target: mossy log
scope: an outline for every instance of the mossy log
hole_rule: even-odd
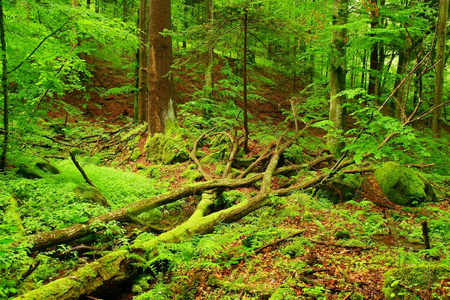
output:
[[[261,173],[249,178],[239,179],[220,179],[203,182],[193,183],[170,192],[147,199],[142,200],[124,207],[101,215],[90,219],[87,223],[77,224],[64,228],[46,232],[43,232],[28,236],[26,239],[27,244],[32,245],[30,249],[32,251],[41,250],[56,245],[69,242],[95,232],[98,228],[94,225],[107,223],[111,221],[128,221],[130,218],[160,206],[171,203],[186,197],[199,194],[205,191],[223,188],[236,188],[251,185],[263,179],[265,173]],[[328,157],[319,158],[309,163],[300,166],[292,165],[274,170],[274,174],[279,174],[288,173],[303,168],[310,168],[317,164],[330,159],[329,155]],[[292,187],[293,190],[299,187]]]
[[[224,210],[207,215],[204,215],[207,210],[214,202],[214,197],[203,196],[196,210],[189,220],[177,227],[152,239],[136,243],[125,249],[114,251],[98,260],[82,267],[68,276],[54,281],[35,290],[29,292],[16,299],[58,299],[62,300],[67,299],[78,299],[81,295],[85,295],[93,292],[103,285],[114,281],[123,280],[132,275],[133,271],[132,264],[134,254],[139,254],[143,253],[144,259],[151,259],[156,253],[157,246],[164,243],[177,243],[188,239],[197,234],[205,234],[213,231],[214,227],[220,223],[227,223],[236,221],[259,208],[270,204],[269,190],[265,190],[255,196]],[[320,183],[323,179],[325,175],[321,175],[300,185],[299,188],[303,189],[308,188]]]
[[[262,207],[271,204],[270,195],[284,195],[295,189],[306,189],[320,183],[328,175],[320,175],[313,179],[299,184],[289,189],[285,189],[274,191],[270,189],[271,179],[275,172],[280,155],[285,148],[281,146],[273,156],[266,169],[265,173],[254,176],[249,179],[217,180],[194,184],[184,188],[177,189],[176,191],[137,203],[93,219],[104,220],[106,216],[117,219],[126,218],[127,213],[137,214],[157,205],[167,203],[177,198],[186,197],[194,192],[198,194],[207,190],[228,187],[237,187],[262,179],[261,189],[256,196],[247,198],[229,208],[213,213],[207,214],[209,208],[214,205],[215,193],[203,193],[202,198],[192,216],[184,223],[154,238],[137,242],[125,248],[113,252],[94,262],[87,264],[71,274],[18,297],[17,299],[77,299],[82,295],[90,294],[105,284],[130,277],[133,272],[132,263],[138,254],[147,260],[155,256],[157,246],[163,243],[177,243],[188,239],[195,235],[212,232],[216,225],[226,222],[233,222]],[[80,224],[84,231],[89,230],[89,224]],[[35,235],[34,242],[39,242]]]

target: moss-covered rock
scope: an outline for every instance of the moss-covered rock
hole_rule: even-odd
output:
[[[169,164],[186,161],[189,157],[184,140],[180,137],[172,137],[166,134],[156,134],[152,137],[148,138],[145,148],[145,152],[147,153],[147,159],[153,162],[158,163],[165,164]]]
[[[423,299],[412,292],[412,290],[426,290],[430,288],[437,293],[445,291],[439,287],[444,279],[450,278],[450,266],[444,265],[419,265],[417,266],[412,266],[394,269],[384,273],[385,281],[383,290],[386,299],[405,300]],[[436,293],[437,299],[449,299],[448,295],[437,295]]]
[[[28,179],[39,179],[43,178],[41,174],[35,169],[29,166],[25,165],[20,165],[18,169],[16,170],[16,174]]]
[[[148,176],[151,178],[160,179],[162,175],[161,170],[162,165],[154,165],[147,168],[147,170]]]
[[[360,174],[343,174],[338,176],[326,184],[322,190],[322,195],[328,199],[335,204],[344,202],[349,201],[354,199],[361,187],[362,182],[363,178]]]
[[[136,149],[132,150],[133,151],[130,157],[130,160],[134,162],[134,161],[138,160],[141,155],[141,152],[139,148],[134,148]]]
[[[36,167],[43,171],[47,173],[54,174],[60,174],[60,170],[51,164],[47,162],[38,162],[37,164],[36,162]]]
[[[198,171],[196,169],[196,165],[192,164],[191,163],[181,175],[182,177],[187,179],[190,182],[194,182],[202,178],[202,174]]]
[[[346,231],[345,229],[343,230],[338,230],[334,235],[335,239],[340,240],[346,240],[350,239],[350,234],[347,229]]]
[[[107,201],[106,197],[96,188],[92,186],[88,185],[79,185],[74,189],[74,193],[81,199],[87,201],[96,203],[106,207],[110,207],[109,203]]]
[[[385,196],[391,201],[396,204],[406,206],[415,206],[427,201],[435,201],[436,196],[430,183],[419,173],[393,162],[388,162],[383,164],[376,170],[374,174]]]

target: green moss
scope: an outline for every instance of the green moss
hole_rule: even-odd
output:
[[[417,266],[412,266],[394,269],[384,273],[385,281],[383,290],[386,299],[405,300],[421,299],[417,294],[411,293],[410,289],[419,289],[423,290],[439,286],[443,279],[447,279],[450,278],[450,266],[444,265],[421,265]],[[405,288],[404,286],[409,287],[409,289]]]
[[[305,211],[303,215],[303,219],[307,221],[311,221],[315,219],[314,214],[308,211]]]
[[[348,230],[338,230],[334,235],[335,239],[340,240],[348,240],[350,237],[350,232],[349,234]]]
[[[87,201],[93,202],[102,205],[106,207],[110,207],[110,206],[105,196],[95,187],[88,185],[79,185],[74,189],[74,193],[81,199]]]
[[[195,170],[194,170],[187,168],[181,175],[182,177],[187,179],[189,183],[190,182],[194,182],[203,177],[201,173]]]
[[[188,159],[189,155],[186,149],[186,145],[184,141],[181,137],[177,137],[173,138],[171,136],[162,134],[155,134],[154,136],[148,139],[146,144],[145,151],[147,154],[147,159],[153,162],[157,163],[166,164],[170,164],[178,162],[182,162]]]
[[[323,195],[333,203],[335,204],[355,199],[355,197],[360,189],[362,182],[362,176],[359,174],[343,174],[333,179],[332,181],[328,182],[322,190]]]
[[[222,174],[224,171],[226,167],[225,165],[221,164],[216,164],[216,168],[214,172],[215,174],[219,176],[222,175]]]
[[[160,179],[162,175],[161,170],[162,165],[156,165],[148,167],[147,172],[150,178]]]
[[[38,171],[31,167],[26,165],[20,165],[18,169],[16,170],[16,174],[28,179],[39,179],[43,178],[41,174]]]
[[[288,245],[281,250],[283,254],[287,255],[292,258],[294,258],[302,256],[306,252],[307,248],[304,243],[300,240],[295,240],[294,242]]]
[[[142,154],[139,148],[135,148],[132,153],[130,157],[131,162],[132,161],[136,161],[141,155]]]
[[[270,300],[276,300],[295,299],[299,299],[296,297],[296,293],[293,289],[286,287],[280,287],[275,290],[275,291],[271,296],[269,299]]]
[[[375,176],[383,192],[389,200],[398,205],[411,206],[417,205],[433,198],[431,193],[430,186],[427,188],[425,183],[417,173],[412,170],[402,166],[394,162],[388,162],[381,165],[375,172]]]
[[[60,174],[60,170],[51,164],[47,162],[38,162],[37,164],[36,162],[36,167],[43,171],[44,172],[52,174]]]

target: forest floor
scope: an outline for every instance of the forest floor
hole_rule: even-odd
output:
[[[450,199],[444,197],[440,202],[427,204],[417,207],[400,207],[387,200],[371,173],[365,173],[363,183],[352,201],[334,204],[318,195],[309,195],[302,191],[277,199],[275,205],[257,210],[236,223],[219,225],[212,234],[187,241],[177,246],[171,245],[160,249],[160,261],[166,264],[149,270],[134,281],[87,296],[86,299],[132,299],[144,292],[139,299],[385,299],[385,273],[393,268],[432,264],[448,261],[448,240],[450,236]],[[133,162],[126,151],[118,153],[114,163],[108,162],[133,175],[128,175],[102,167],[88,166],[87,172],[114,208],[123,207],[128,202],[178,188],[190,181],[182,173],[191,165],[188,161],[174,165],[157,165],[157,172],[143,156]],[[83,119],[94,126],[125,125],[133,114],[134,94],[125,94],[102,96],[98,88],[111,88],[123,85],[126,80],[123,73],[97,62],[97,68],[87,85],[85,93],[75,92],[69,94],[63,99],[83,111]],[[59,278],[81,265],[91,260],[102,251],[74,253],[54,247],[44,254],[49,257],[26,282],[31,286]],[[259,90],[267,100],[264,105],[251,105],[250,112],[260,120],[279,121],[283,116],[281,109],[289,109],[290,79],[275,76],[272,81],[280,84],[262,86]],[[160,227],[171,229],[191,215],[199,198],[194,196],[177,203],[168,205],[146,216],[154,219]],[[118,241],[131,237],[137,230],[145,231],[145,227],[128,224],[121,229],[113,228],[112,233],[105,230],[101,239],[74,241],[62,249],[68,250],[81,244],[100,249],[104,245],[110,250],[124,244]],[[422,299],[430,299],[449,294],[450,284],[447,280],[423,289],[407,287],[409,291]],[[187,102],[195,91],[197,79],[187,76],[177,79],[177,89],[180,103]],[[24,218],[24,225],[30,232],[64,226],[60,224],[45,224],[45,215],[30,219],[35,212],[28,218]],[[238,201],[239,197],[253,193],[256,188],[241,188],[236,191],[225,191],[224,195],[230,201]],[[433,250],[425,250],[421,223],[428,221]],[[53,215],[61,215],[60,219],[69,218],[66,225],[79,220],[53,208]],[[98,215],[103,209],[89,211],[82,206],[79,217]],[[313,130],[308,133],[314,143],[324,135],[321,131]],[[250,144],[256,154],[266,146],[253,139]],[[50,277],[42,267],[59,260]],[[318,149],[316,144],[305,147],[305,157]],[[66,118],[61,110],[49,114],[53,118]],[[72,175],[64,175],[65,181],[81,182]],[[63,162],[56,165],[75,173],[74,169]],[[272,183],[281,186],[286,178],[281,176]],[[145,133],[137,146],[144,152]],[[15,194],[20,198],[20,189],[30,192],[27,187],[18,187]],[[33,188],[39,191],[41,183],[33,183]],[[80,120],[68,117],[69,124]],[[208,153],[209,149],[205,145],[201,150]],[[19,201],[27,203],[26,196]],[[39,226],[31,222],[42,222]]]

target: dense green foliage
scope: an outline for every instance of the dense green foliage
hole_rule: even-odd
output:
[[[159,244],[149,253],[130,253],[127,262],[139,274],[124,292],[138,299],[326,299],[395,298],[406,295],[433,298],[449,297],[450,239],[449,182],[449,105],[441,107],[440,132],[430,132],[433,112],[435,31],[438,1],[350,1],[349,22],[338,29],[346,28],[346,89],[339,94],[345,96],[347,129],[338,133],[329,120],[331,39],[336,26],[332,26],[332,1],[234,0],[213,0],[213,11],[208,13],[208,1],[172,0],[172,30],[161,34],[172,36],[174,53],[173,67],[179,122],[166,127],[166,133],[147,136],[147,124],[134,124],[130,113],[136,78],[136,52],[142,43],[137,37],[138,0],[55,1],[9,0],[0,2],[4,9],[9,106],[1,112],[2,122],[9,111],[7,168],[0,179],[0,299],[13,298],[62,277],[105,254],[155,239],[159,234],[183,224],[198,207],[200,193],[142,213],[124,222],[88,223],[90,219],[195,182],[219,178],[225,170],[231,181],[255,161],[261,163],[244,177],[248,178],[267,169],[269,158],[257,159],[272,152],[281,141],[293,140],[283,152],[277,167],[296,165],[296,171],[274,175],[270,188],[275,191],[328,174],[319,184],[305,190],[294,189],[282,197],[271,193],[269,206],[250,213],[238,222],[218,225],[208,233],[172,243]],[[91,232],[82,238],[32,252],[27,236],[64,228],[77,224],[90,224]],[[205,214],[226,210],[256,195],[263,184],[259,181],[240,189],[221,189]],[[250,151],[245,151],[240,144],[243,122],[243,79],[244,15],[248,16],[247,84],[250,121]],[[342,156],[309,166],[310,161],[327,156],[326,136],[339,137],[345,146]],[[99,191],[100,202],[82,191]],[[424,248],[426,221],[431,247]],[[211,72],[213,86],[206,84],[206,73]],[[444,99],[449,97],[450,89],[444,85]],[[347,168],[338,169],[341,162],[349,163]],[[2,124],[0,134],[7,135]],[[304,135],[296,135],[304,127]]]

